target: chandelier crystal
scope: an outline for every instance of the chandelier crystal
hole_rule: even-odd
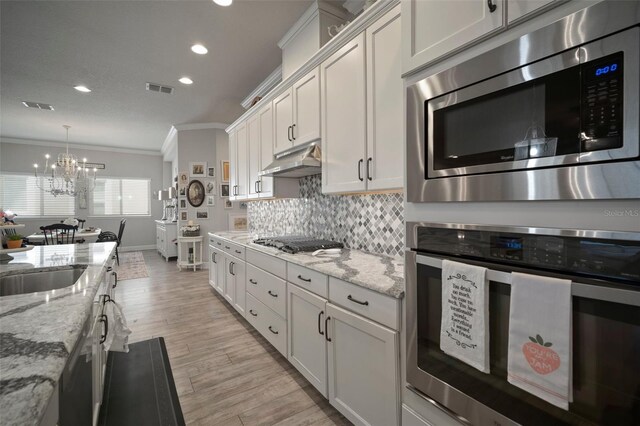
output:
[[[83,158],[82,162],[78,161],[75,155],[69,153],[68,149],[69,131],[70,125],[62,125],[66,130],[66,152],[60,153],[57,158],[57,161],[53,161],[49,164],[50,157],[49,153],[45,155],[45,165],[41,175],[38,174],[39,166],[36,162],[34,165],[37,187],[43,191],[51,194],[54,196],[66,195],[70,196],[83,195],[95,188],[95,183],[97,168],[90,170],[87,166],[87,159]],[[41,183],[39,177],[43,178]]]

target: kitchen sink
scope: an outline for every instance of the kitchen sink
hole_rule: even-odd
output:
[[[14,274],[0,277],[0,296],[4,296],[48,291],[68,287],[74,284],[85,271],[86,266],[72,266],[68,268],[50,271],[28,272],[18,272]]]

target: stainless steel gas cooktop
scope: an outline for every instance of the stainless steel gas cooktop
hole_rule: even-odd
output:
[[[254,240],[253,242],[260,245],[268,246],[277,248],[285,252],[293,254],[303,252],[314,252],[317,250],[326,249],[341,248],[345,247],[342,243],[323,239],[318,239],[306,236],[282,236],[280,237],[271,237]]]

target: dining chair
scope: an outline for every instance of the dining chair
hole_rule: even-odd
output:
[[[121,244],[123,232],[126,224],[126,219],[122,219],[119,228],[118,235],[110,231],[104,231],[100,233],[96,241],[97,242],[106,242],[113,241],[117,243],[115,253],[116,251],[116,258],[118,266],[119,264],[119,257],[118,248]]]
[[[62,224],[51,224],[53,225],[41,226],[40,229],[44,235],[45,241],[45,245],[66,244],[73,244],[75,240],[75,233],[78,228],[77,226]]]

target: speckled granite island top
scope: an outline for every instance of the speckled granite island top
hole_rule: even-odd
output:
[[[93,300],[105,273],[105,267],[115,247],[115,242],[104,243],[37,246],[31,251],[11,254],[15,258],[8,263],[0,264],[0,277],[23,272],[53,271],[67,268],[71,265],[87,265],[86,270],[73,285],[65,288],[43,292],[0,297],[0,425],[38,425],[69,356],[80,336],[83,325],[91,313]]]
[[[402,259],[350,249],[343,249],[339,255],[329,255],[313,256],[309,253],[303,253],[291,254],[283,252],[277,249],[256,244],[251,242],[257,238],[243,232],[216,232],[208,235],[218,237],[254,250],[269,254],[284,260],[360,286],[395,298],[403,298],[405,286],[404,273],[404,263]]]

